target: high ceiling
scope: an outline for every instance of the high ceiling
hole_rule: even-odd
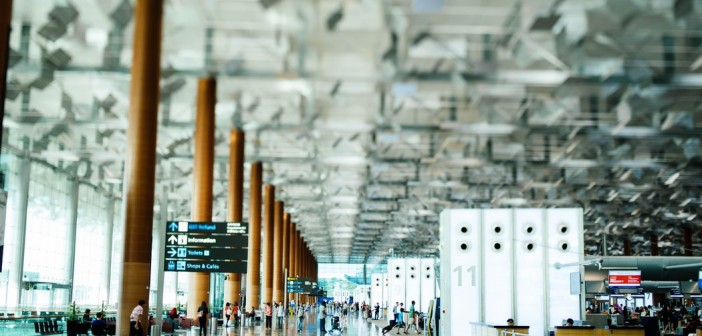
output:
[[[649,234],[657,235],[662,255],[682,255],[682,228],[692,227],[695,242],[700,242],[702,167],[702,5],[691,0],[205,0],[166,0],[163,32],[161,102],[159,110],[157,198],[167,187],[170,218],[189,219],[191,206],[194,108],[197,78],[216,75],[218,88],[214,220],[225,219],[228,131],[236,127],[246,130],[246,160],[264,162],[264,180],[277,186],[277,193],[319,262],[380,262],[390,254],[420,256],[438,254],[438,213],[445,208],[582,206],[585,210],[585,254],[601,254],[602,236],[607,235],[609,254],[622,254],[624,237],[629,237],[632,254],[650,255]],[[18,153],[26,148],[34,159],[45,161],[119,196],[124,166],[133,24],[130,0],[15,0],[5,127],[9,129],[5,147]],[[694,254],[701,255],[702,246],[696,243]]]

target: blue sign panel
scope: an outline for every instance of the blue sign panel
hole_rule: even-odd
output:
[[[203,222],[169,221],[166,225],[166,243],[164,252],[165,264],[165,271],[186,272],[208,272],[245,273],[247,269],[248,247],[248,223],[226,222]]]

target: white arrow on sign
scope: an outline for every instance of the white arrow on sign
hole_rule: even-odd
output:
[[[177,250],[176,249],[171,247],[171,248],[168,252],[171,258],[175,256],[177,254]]]
[[[170,235],[168,239],[168,242],[171,244],[175,244],[178,240],[176,236],[174,235]]]

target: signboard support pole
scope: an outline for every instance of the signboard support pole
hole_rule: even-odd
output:
[[[168,213],[167,209],[168,203],[168,194],[167,187],[163,186],[159,207],[159,219],[162,223],[160,225],[156,225],[157,229],[156,236],[159,237],[157,251],[162,251],[156,259],[157,279],[156,304],[155,307],[155,328],[152,329],[152,336],[160,336],[161,332],[163,316],[162,310],[163,306],[164,278],[165,272],[165,262],[162,256],[165,255],[166,247],[166,226]]]

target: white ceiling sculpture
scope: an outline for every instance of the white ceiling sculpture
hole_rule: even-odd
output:
[[[196,79],[208,75],[217,76],[217,137],[215,177],[215,219],[224,220],[226,209],[228,131],[236,126],[246,131],[246,162],[264,161],[264,181],[277,185],[277,193],[320,262],[380,262],[390,254],[416,256],[437,255],[439,212],[447,207],[539,207],[582,206],[585,210],[585,253],[600,254],[602,235],[608,235],[610,253],[621,253],[623,237],[630,238],[633,254],[650,254],[649,234],[657,234],[663,255],[682,254],[682,228],[689,227],[700,242],[702,167],[702,9],[698,1],[618,0],[166,0],[163,33],[161,98],[158,139],[159,185],[168,187],[169,212],[173,218],[189,218]],[[134,5],[127,0],[15,0],[6,119],[9,150],[30,152],[33,159],[45,161],[119,196],[124,166]]]

